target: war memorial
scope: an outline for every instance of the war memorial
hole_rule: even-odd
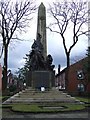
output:
[[[66,93],[65,93],[62,91],[57,90],[55,87],[55,78],[54,65],[52,64],[53,60],[52,56],[50,55],[51,54],[47,55],[47,51],[46,28],[46,13],[45,6],[41,3],[38,10],[38,14],[37,31],[36,40],[34,40],[34,42],[31,47],[32,49],[30,55],[30,69],[27,75],[26,85],[27,85],[26,89],[21,91],[3,102],[3,105],[8,106],[15,106],[11,109],[6,111],[7,113],[7,115],[3,109],[2,113],[2,117],[7,118],[12,118],[19,117],[25,118],[24,112],[20,116],[19,114],[21,110],[26,111],[27,114],[26,117],[31,118],[31,119],[36,117],[34,116],[37,115],[37,118],[39,118],[38,114],[32,114],[31,116],[30,111],[31,109],[31,113],[42,113],[44,110],[44,113],[50,111],[54,111],[56,114],[56,111],[60,111],[62,109],[67,109],[62,106],[59,104],[63,104],[64,105],[65,103],[72,104],[82,104],[80,101],[73,97],[72,97]],[[18,114],[18,109],[17,104],[21,109]],[[58,118],[61,116],[58,116],[55,114],[54,118]],[[23,105],[26,106],[25,110],[23,110]],[[46,116],[42,115],[41,118],[46,118]],[[65,114],[63,114],[62,117],[63,119],[65,116]],[[17,112],[17,114],[15,117],[15,113],[12,112]],[[31,107],[29,110],[28,107]],[[10,114],[11,112],[11,116]],[[66,116],[67,118],[67,115]]]
[[[27,75],[27,86],[30,87],[40,90],[41,87],[43,87],[47,90],[48,90],[53,87],[55,87],[55,73],[53,69],[54,69],[54,65],[52,65],[53,59],[51,55],[47,55],[47,47],[46,32],[46,12],[45,7],[42,2],[41,5],[39,7],[38,12],[37,27],[37,31],[36,40],[34,40],[34,42],[31,47],[32,49],[30,55],[29,54],[30,60],[30,69]]]
[[[23,103],[38,102],[38,103],[47,101],[48,102],[65,102],[63,101],[72,102],[76,102],[74,98],[71,99],[70,96],[65,93],[63,93],[63,91],[56,90],[55,85],[55,74],[54,67],[56,67],[52,64],[53,60],[52,56],[50,55],[51,54],[47,55],[47,48],[46,31],[46,11],[45,7],[43,3],[41,3],[38,9],[37,29],[36,41],[35,39],[31,47],[31,51],[29,57],[30,61],[30,65],[29,72],[27,74],[26,85],[26,89],[22,91],[21,91],[13,96],[11,98],[4,102],[4,104],[11,103],[18,103],[22,102]]]

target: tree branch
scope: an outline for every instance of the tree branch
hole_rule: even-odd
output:
[[[50,27],[45,27],[47,28],[52,32],[56,32],[54,33],[62,34],[60,32],[52,30]]]

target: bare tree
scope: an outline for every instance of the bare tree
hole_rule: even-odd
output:
[[[64,2],[53,2],[53,5],[51,5],[50,4],[49,11],[51,15],[54,20],[55,21],[51,23],[48,28],[50,29],[50,31],[57,33],[60,35],[60,39],[62,38],[64,48],[67,60],[67,67],[69,71],[70,61],[70,54],[72,49],[76,44],[78,41],[80,36],[83,35],[87,34],[89,30],[85,29],[86,25],[88,22],[88,14],[89,10],[87,8],[87,2],[83,2],[80,0],[80,2],[75,1],[69,2],[66,1],[68,0],[64,0]],[[69,31],[69,36],[72,35],[71,38],[72,36],[72,42],[70,41],[71,43],[68,49],[67,45],[67,41],[69,42],[69,40],[67,40],[66,36],[67,31]],[[67,74],[68,76],[68,71]],[[85,28],[84,26],[85,24]],[[70,28],[71,26],[71,30]],[[68,77],[67,78],[68,80]]]
[[[0,60],[3,54],[3,48],[2,44],[0,44],[1,48],[0,46]]]
[[[6,89],[7,83],[7,70],[8,64],[7,66],[8,53],[8,49],[10,42],[15,40],[16,39],[20,40],[20,38],[18,36],[18,32],[22,33],[20,32],[25,31],[25,29],[29,24],[29,23],[32,18],[32,13],[34,13],[36,9],[36,7],[34,3],[36,3],[32,0],[28,0],[20,1],[16,0],[16,1],[9,0],[3,1],[4,0],[0,1],[0,27],[1,35],[3,43],[3,46],[2,46],[4,54],[4,59],[3,74],[3,89]]]

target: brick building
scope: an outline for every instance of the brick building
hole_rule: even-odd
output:
[[[71,65],[70,65],[69,69],[68,78],[68,84],[67,91],[70,93],[76,93],[80,92],[87,93],[85,92],[90,93],[90,83],[88,78],[89,70],[88,72],[84,69],[86,69],[85,66],[87,64],[87,60],[89,59],[85,58],[81,60]],[[66,88],[65,87],[66,81],[65,76],[66,78],[66,69],[67,71],[66,67],[65,69],[60,72],[60,73],[56,75],[56,86],[59,85],[60,85],[60,89]]]
[[[62,90],[65,89],[65,74],[66,68],[64,69],[59,73],[56,75],[55,86]]]

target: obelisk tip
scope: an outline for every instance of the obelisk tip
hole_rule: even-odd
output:
[[[45,7],[43,3],[44,2],[41,2],[40,7]]]

